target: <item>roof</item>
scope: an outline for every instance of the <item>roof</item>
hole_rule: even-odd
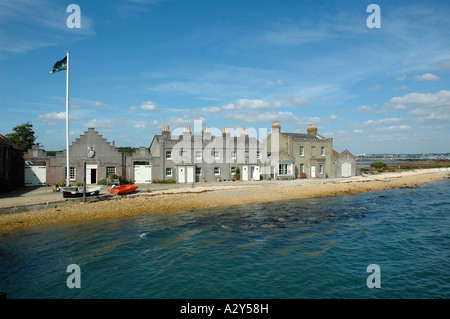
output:
[[[24,149],[19,146],[2,135],[0,133],[0,138],[7,142],[8,143],[13,147],[13,149],[20,151],[24,151]]]

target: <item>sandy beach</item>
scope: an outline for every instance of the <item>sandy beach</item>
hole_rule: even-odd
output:
[[[449,177],[450,169],[428,169],[375,175],[371,176],[357,176],[345,179],[297,180],[281,181],[238,182],[208,184],[208,185],[199,184],[194,187],[174,188],[147,192],[143,191],[126,196],[100,201],[85,203],[76,203],[66,206],[28,212],[0,215],[0,232],[16,228],[55,223],[82,221],[160,213],[181,210],[192,210],[220,206],[230,206],[242,204],[285,200],[350,194],[404,187],[411,187],[421,184]]]

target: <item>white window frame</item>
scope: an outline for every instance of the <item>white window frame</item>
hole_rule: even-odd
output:
[[[172,177],[173,175],[173,169],[171,168],[166,168],[165,176],[168,177]],[[170,172],[170,174],[167,173]]]
[[[201,160],[202,158],[202,152],[200,151],[196,151],[196,159],[197,159]]]
[[[217,159],[215,160],[220,159],[220,151],[214,151],[214,158]]]
[[[111,166],[107,166],[106,169],[106,176],[109,177],[109,174],[112,173],[116,174],[116,167]],[[112,168],[115,170],[112,172],[108,172],[109,167],[110,168]]]
[[[74,167],[70,167],[69,176],[69,180],[71,181],[75,181],[76,179],[76,168]],[[65,166],[64,179],[68,178],[67,177],[67,166]],[[73,170],[73,175],[72,173]]]
[[[230,170],[231,175],[233,175],[234,176],[236,172],[236,167],[231,167],[231,172]]]
[[[231,158],[232,160],[236,160],[237,156],[237,152],[235,151],[231,151]]]
[[[172,151],[166,151],[165,154],[165,159],[172,159]]]
[[[304,146],[300,146],[300,156],[304,157],[305,156],[304,153]]]
[[[214,174],[215,176],[219,176],[220,174],[220,167],[214,167]],[[216,171],[217,169],[217,173]]]
[[[305,172],[305,166],[302,162],[300,165],[300,172],[303,173]]]
[[[292,164],[279,164],[278,170],[278,174],[279,176],[283,176],[292,175]]]
[[[319,166],[319,174],[323,174],[324,172],[324,166],[325,165],[321,164]]]
[[[325,156],[325,147],[321,147],[321,156]]]

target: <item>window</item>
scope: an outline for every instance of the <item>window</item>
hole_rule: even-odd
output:
[[[220,159],[220,152],[218,151],[214,151],[214,155],[215,159]]]
[[[196,159],[202,159],[202,152],[200,151],[196,151]]]
[[[257,159],[261,159],[261,155],[259,151],[257,151]]]
[[[214,175],[220,175],[220,168],[218,167],[214,167]]]
[[[323,174],[324,173],[324,169],[323,165],[319,165],[319,174]]]
[[[168,159],[172,159],[172,152],[170,151],[166,151],[165,158]]]
[[[196,175],[199,176],[201,175],[201,167],[196,167]]]
[[[300,164],[300,172],[303,173],[305,172],[304,168],[304,164]]]
[[[75,179],[75,169],[74,167],[70,167],[69,176],[69,180],[74,181]],[[67,172],[67,167],[65,167],[65,171],[64,175],[65,173],[64,177],[66,180]]]
[[[316,153],[315,155],[315,146],[311,146],[311,157],[315,157]]]
[[[236,158],[236,151],[232,151],[231,154],[231,159],[235,160]]]
[[[167,177],[171,177],[172,175],[172,168],[166,168],[166,175]]]
[[[231,167],[231,173],[234,177],[236,171],[236,167]]]
[[[279,164],[279,175],[291,175],[292,173],[292,164]]]
[[[304,147],[302,146],[300,146],[300,156],[304,156]]]
[[[106,175],[108,178],[111,173],[116,174],[116,168],[114,167],[106,167]]]
[[[321,156],[325,156],[325,147],[321,147]]]

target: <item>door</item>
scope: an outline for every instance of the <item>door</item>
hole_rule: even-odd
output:
[[[344,177],[350,177],[351,175],[351,163],[342,163],[341,166],[341,176]]]
[[[134,165],[134,179],[135,183],[151,183],[151,165]]]
[[[186,168],[187,172],[186,170],[187,178],[187,183],[193,183],[194,181],[194,166],[189,166]]]
[[[315,178],[316,176],[316,167],[315,166],[311,166],[311,178]]]
[[[261,180],[260,179],[260,166],[255,166],[254,168],[253,175],[253,179],[257,181]]]
[[[242,180],[244,181],[248,181],[249,179],[249,177],[248,166],[242,166]]]
[[[46,166],[25,166],[25,186],[34,186],[45,185],[46,181]]]
[[[97,183],[97,164],[86,164],[86,184],[93,184]]]
[[[185,183],[186,181],[185,176],[186,178],[185,173],[185,167],[178,167],[178,173],[177,175],[178,179],[178,183]]]

